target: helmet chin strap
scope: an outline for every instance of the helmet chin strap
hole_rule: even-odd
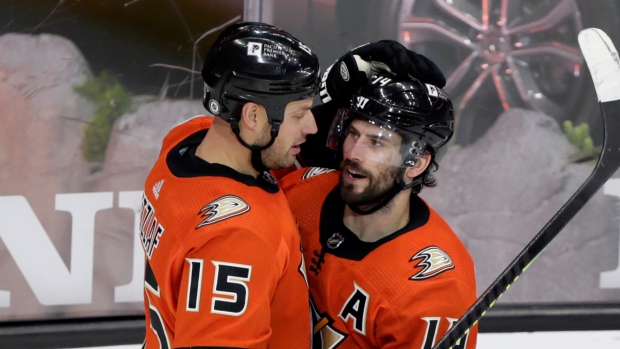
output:
[[[262,161],[261,152],[270,147],[274,143],[275,139],[278,135],[279,131],[280,123],[279,121],[273,121],[270,134],[271,138],[269,142],[265,146],[254,145],[250,145],[244,141],[240,135],[240,130],[238,120],[234,118],[230,120],[231,127],[233,132],[236,136],[239,142],[245,147],[251,150],[251,161],[253,168],[259,172],[259,174],[271,170],[265,166]]]

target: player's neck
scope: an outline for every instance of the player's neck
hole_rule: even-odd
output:
[[[384,207],[371,214],[363,215],[358,214],[353,211],[346,205],[343,220],[344,225],[355,234],[363,241],[368,242],[374,242],[399,230],[406,226],[409,221],[409,201],[410,191],[404,191],[396,195],[393,200]]]
[[[196,156],[210,163],[215,163],[227,166],[240,173],[257,177],[258,173],[253,167],[251,163],[251,152],[239,142],[227,123],[222,121],[225,124],[214,122],[207,134],[196,150]]]

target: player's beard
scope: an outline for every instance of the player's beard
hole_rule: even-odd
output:
[[[381,201],[394,184],[394,179],[400,168],[383,165],[378,166],[378,172],[374,174],[367,170],[357,162],[346,159],[341,164],[341,179],[340,192],[342,200],[349,206],[366,206],[373,205]],[[368,181],[367,186],[362,191],[358,191],[358,187],[352,184],[348,184],[343,181],[343,176],[348,175],[343,169],[347,166],[357,173],[365,176]]]

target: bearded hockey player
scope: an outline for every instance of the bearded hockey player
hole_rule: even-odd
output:
[[[453,108],[448,95],[438,87],[410,77],[385,73],[374,76],[339,109],[328,134],[328,146],[338,151],[342,159],[339,171],[322,168],[303,168],[284,177],[281,183],[299,225],[312,300],[314,348],[401,348],[430,349],[476,299],[476,287],[473,260],[466,248],[444,220],[418,195],[422,188],[437,185],[433,174],[446,151],[453,132]],[[456,347],[470,349],[476,346],[477,326]]]

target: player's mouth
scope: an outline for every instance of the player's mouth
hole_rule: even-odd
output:
[[[301,150],[300,148],[300,144],[296,145],[295,145],[291,147],[292,151],[295,155],[299,154]]]
[[[301,144],[305,143],[306,140],[305,137],[297,141],[291,148],[295,154],[295,155],[299,154],[301,150],[300,148]]]
[[[343,170],[344,177],[343,175],[343,177],[346,182],[353,183],[358,183],[368,178],[362,172],[354,170],[349,166],[346,166]]]

